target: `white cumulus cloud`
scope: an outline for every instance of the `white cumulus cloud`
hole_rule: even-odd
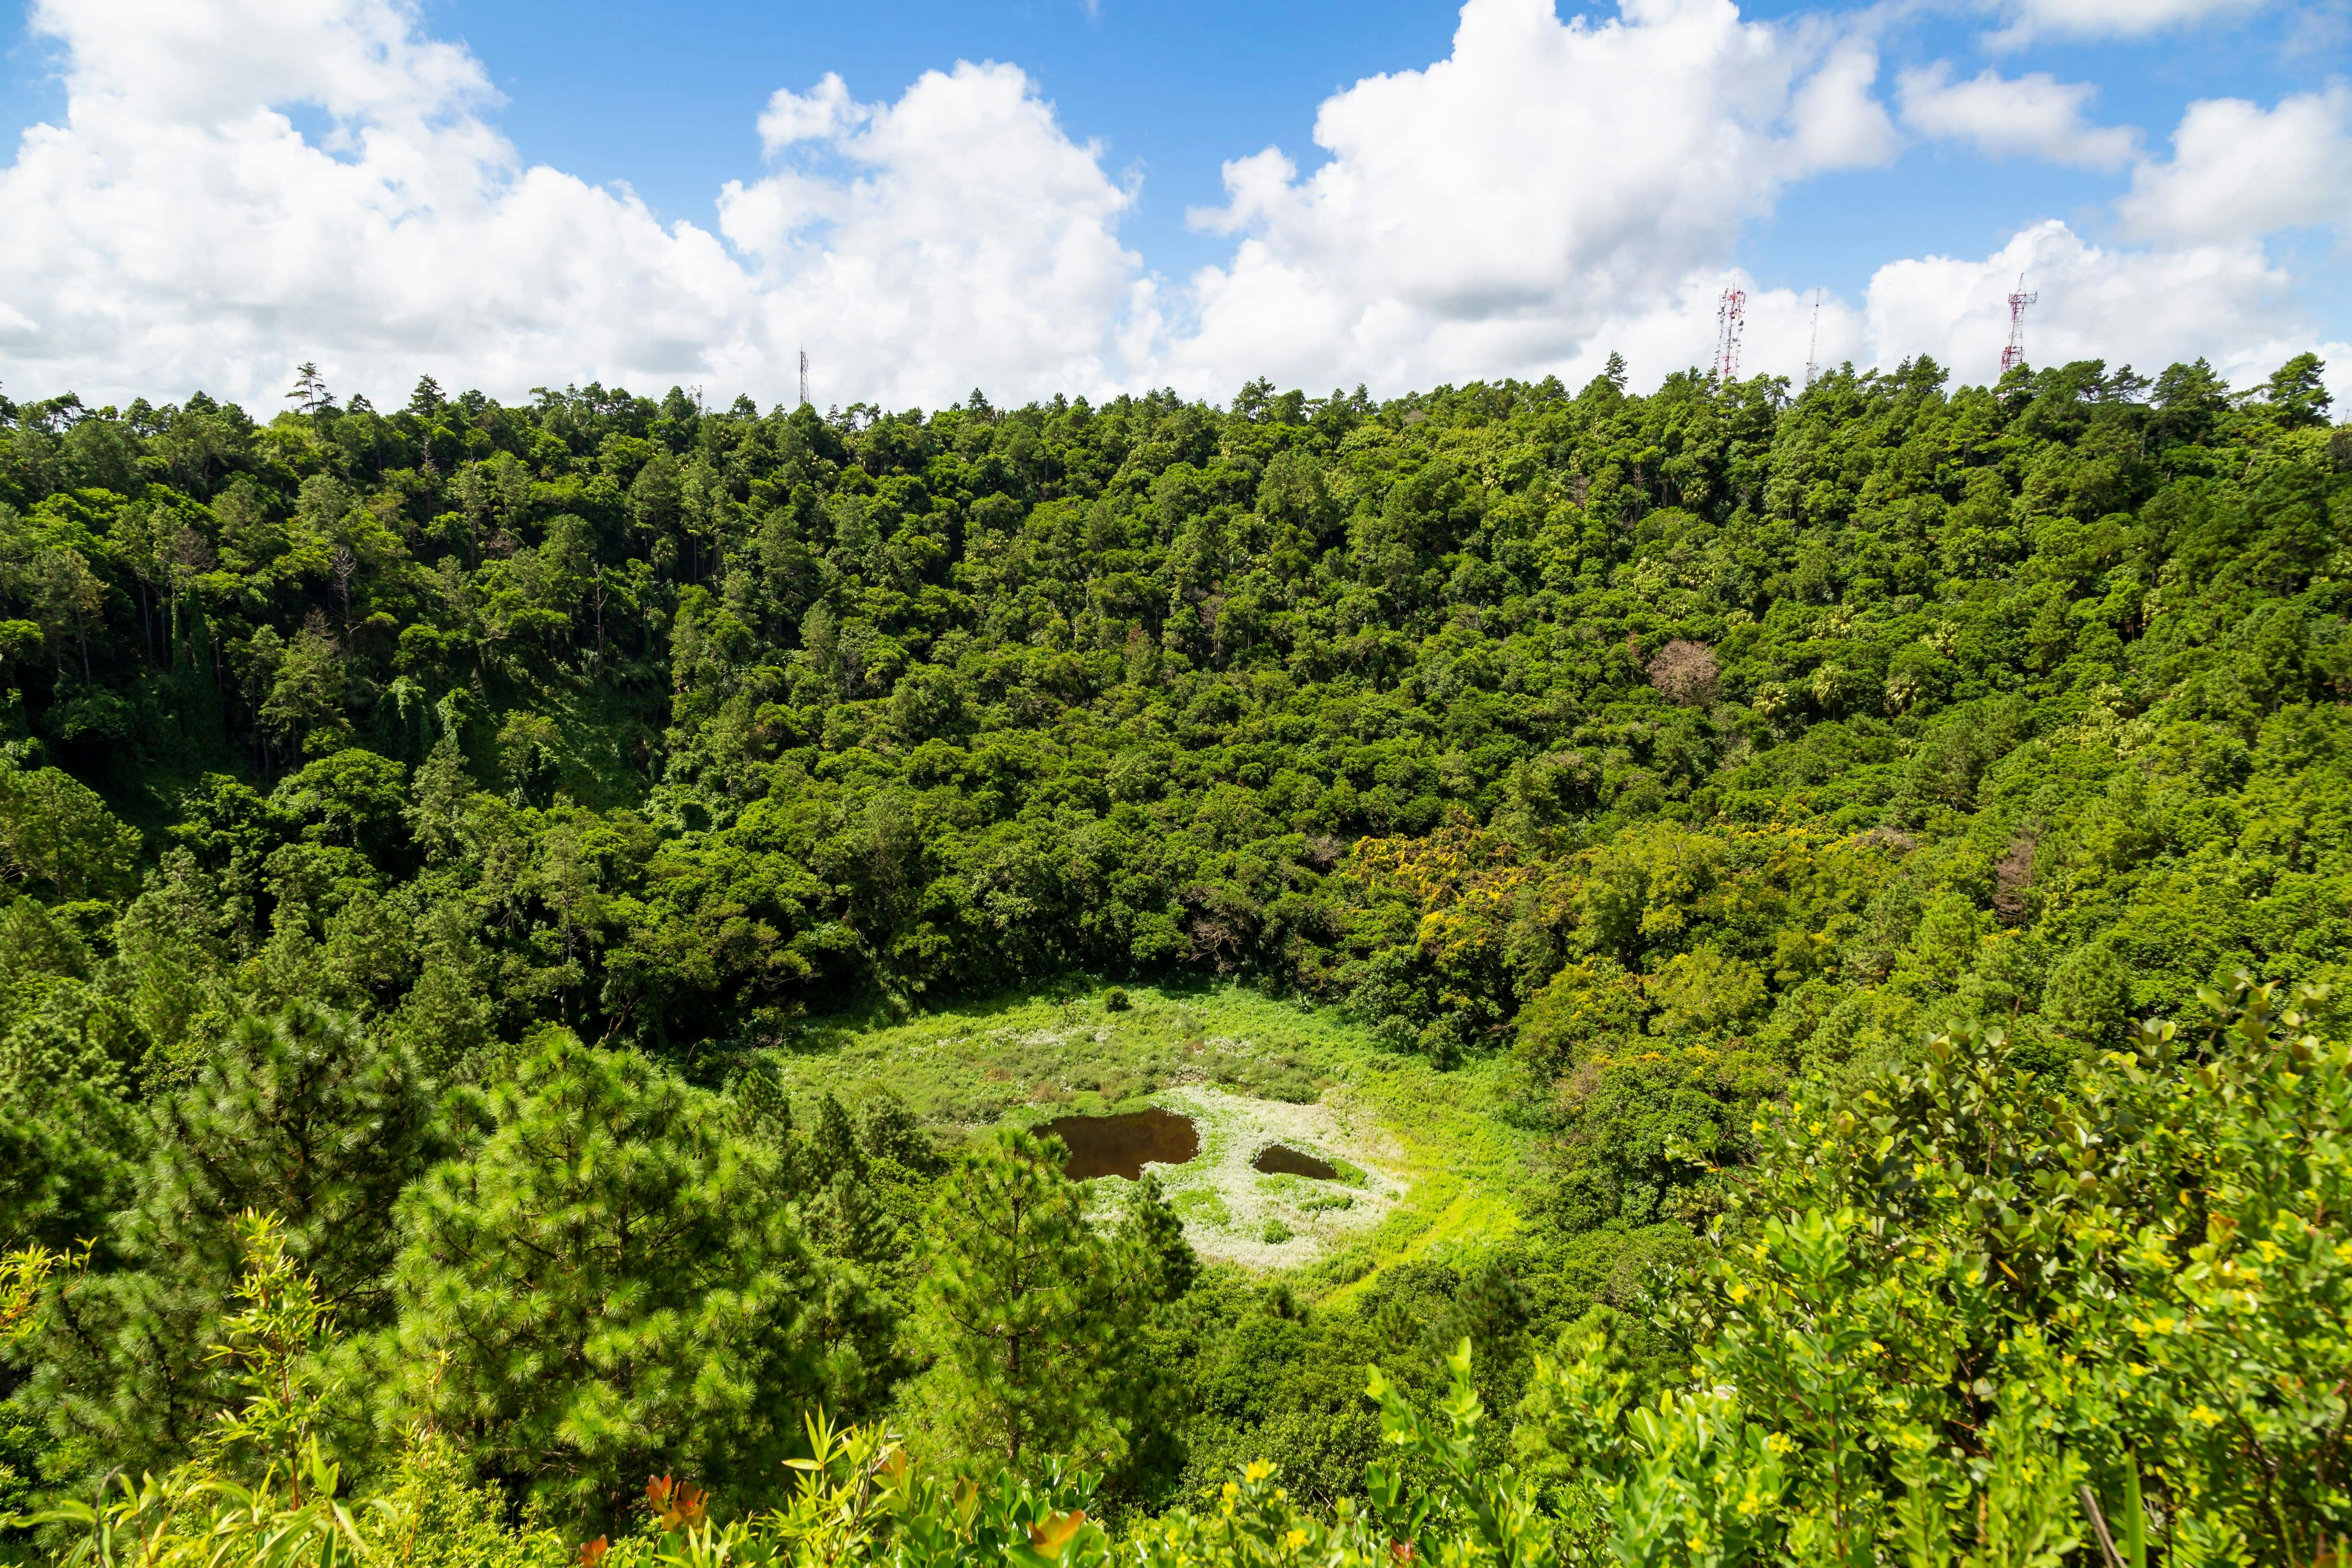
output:
[[[2242,99],[2204,100],[2190,104],[2173,137],[2174,156],[2168,162],[2145,162],[2136,170],[2132,190],[2116,205],[2128,230],[2149,238],[2201,241],[2305,226],[2331,226],[2352,233],[2352,89],[2340,85],[2327,90],[2288,97],[2268,110]]]
[[[852,101],[846,85],[838,74],[829,72],[807,94],[797,94],[779,88],[758,120],[758,128],[765,150],[772,157],[799,144],[824,141],[839,136],[870,118],[870,110]]]
[[[2002,300],[2021,271],[2043,295],[2029,327],[2032,359],[2215,357],[2237,373],[2277,362],[2308,328],[2259,233],[2346,221],[2347,94],[2340,89],[2258,106],[2201,102],[2182,120],[2168,161],[2141,162],[2118,214],[2144,249],[2091,246],[2061,224],[2029,227],[1991,257],[1900,260],[1879,270],[1860,303],[1756,284],[1734,264],[1742,234],[1799,181],[1891,160],[1902,141],[1877,93],[1877,53],[1852,19],[1757,23],[1728,0],[1624,0],[1615,16],[1559,18],[1552,0],[1466,0],[1446,58],[1355,83],[1319,106],[1312,162],[1271,147],[1225,165],[1225,204],[1194,219],[1231,241],[1224,260],[1181,281],[1154,277],[1118,235],[1137,192],[1107,172],[1104,149],[1071,136],[1019,68],[987,62],[927,73],[891,101],[861,102],[837,75],[775,94],[745,131],[765,171],[718,191],[711,224],[664,223],[630,194],[521,161],[496,127],[488,78],[470,53],[425,34],[408,0],[35,0],[34,27],[60,46],[66,111],[25,133],[0,186],[0,376],[19,398],[72,387],[96,402],[209,391],[271,409],[295,361],[317,360],[336,389],[398,398],[420,373],[509,396],[569,380],[788,398],[805,346],[819,402],[938,405],[978,384],[998,400],[1160,385],[1221,397],[1257,374],[1315,389],[1363,382],[1379,392],[1502,374],[1582,381],[1622,350],[1638,384],[1711,360],[1720,291],[1748,290],[1745,368],[1799,376],[1806,359],[1885,364],[1928,351],[1968,381],[1989,378],[2007,329]],[[1910,130],[1991,151],[2112,167],[2133,134],[2087,121],[2088,89],[2038,75],[1956,81],[1944,68],[1906,76],[1897,93]]]
[[[2129,128],[2094,126],[2084,113],[2098,89],[2088,83],[2063,83],[2044,72],[2008,79],[1990,68],[1965,81],[1952,82],[1949,63],[1938,62],[1931,67],[1902,73],[1897,85],[1904,123],[1922,137],[1966,142],[1994,158],[2026,157],[2096,169],[2116,169],[2130,160],[2137,149],[2137,134]]]
[[[1993,40],[2003,45],[2021,45],[2041,37],[2081,38],[2133,38],[2244,14],[2263,6],[2268,0],[2010,0],[1994,7],[2009,16],[2011,25]]]
[[[66,47],[64,121],[32,127],[0,180],[0,296],[18,323],[0,333],[12,382],[21,392],[73,385],[92,395],[131,388],[273,393],[293,358],[318,358],[341,377],[384,388],[387,378],[458,361],[490,382],[531,384],[551,361],[590,372],[625,367],[689,375],[702,362],[710,323],[743,314],[743,281],[709,235],[666,232],[642,206],[546,168],[524,169],[480,115],[490,96],[478,65],[460,50],[415,37],[404,12],[371,1],[70,4],[42,0],[33,22]],[[297,132],[282,108],[320,110],[333,126],[316,144]]]
[[[536,383],[595,377],[654,391],[676,382],[788,396],[794,349],[805,341],[840,399],[929,400],[977,368],[1007,394],[1103,383],[1115,313],[1139,265],[1117,246],[1112,225],[1129,195],[1102,173],[1094,151],[1064,138],[1024,76],[1005,66],[928,74],[894,106],[856,106],[836,78],[771,102],[758,130],[786,168],[722,194],[722,230],[660,222],[632,196],[521,162],[487,118],[493,98],[478,60],[419,32],[413,11],[393,0],[37,0],[33,26],[63,47],[66,114],[26,132],[0,186],[0,364],[19,396],[72,386],[90,398],[206,389],[269,405],[296,360],[315,359],[339,389],[399,393],[421,372],[513,395]],[[830,176],[789,167],[814,142],[852,166]],[[331,129],[307,139],[284,111],[299,106],[322,113]]]
[[[853,368],[893,406],[957,395],[982,379],[992,392],[1100,392],[1117,379],[1112,333],[1139,275],[1140,259],[1118,243],[1115,226],[1134,194],[1105,175],[1099,147],[1069,141],[1018,68],[961,63],[950,73],[927,72],[892,106],[854,104],[835,76],[804,97],[779,91],[760,120],[763,139],[787,166],[749,185],[730,182],[719,197],[720,232],[754,263],[769,318],[825,362]]]
[[[1932,256],[1891,263],[1874,273],[1867,291],[1868,332],[1876,361],[1884,365],[1924,352],[1931,355],[1966,383],[1993,381],[2011,326],[2007,297],[2019,284],[2037,297],[2024,317],[2028,363],[2042,367],[2089,358],[2135,365],[2145,373],[2202,355],[2240,383],[2252,382],[2311,344],[2286,272],[2273,266],[2252,238],[2170,249],[2132,250],[2093,246],[2053,219],[2027,227],[1998,252],[1980,259]]]
[[[1226,206],[1193,215],[1200,225],[1239,236],[1234,257],[1192,279],[1191,315],[1160,341],[1167,372],[1182,383],[1225,387],[1258,371],[1318,384],[1361,380],[1386,387],[1582,363],[1602,327],[1657,311],[1672,318],[1697,274],[1720,288],[1738,235],[1792,182],[1826,170],[1878,163],[1895,151],[1895,128],[1871,92],[1876,56],[1860,40],[1743,21],[1731,0],[1626,0],[1617,19],[1561,21],[1549,0],[1467,0],[1448,57],[1423,69],[1367,78],[1322,104],[1313,135],[1328,160],[1305,175],[1288,155],[1271,148],[1225,166]],[[1713,332],[1710,321],[1675,362],[1705,361]]]

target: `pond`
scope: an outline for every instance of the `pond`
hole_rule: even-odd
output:
[[[1144,1164],[1182,1165],[1200,1155],[1200,1136],[1192,1118],[1154,1106],[1140,1112],[1102,1116],[1071,1115],[1059,1117],[1034,1129],[1040,1135],[1058,1135],[1071,1151],[1065,1173],[1076,1180],[1115,1176],[1130,1181],[1140,1179]]]
[[[1338,1179],[1339,1173],[1334,1166],[1317,1157],[1279,1144],[1273,1144],[1262,1150],[1252,1162],[1253,1168],[1264,1174],[1291,1175],[1324,1181]]]

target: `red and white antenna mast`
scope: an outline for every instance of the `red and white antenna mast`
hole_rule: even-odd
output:
[[[2011,319],[2011,333],[2000,360],[2000,371],[2004,376],[2011,368],[2024,363],[2024,352],[2022,325],[2025,308],[2038,302],[2038,291],[2031,293],[2022,291],[2022,273],[2016,289],[2008,298]]]
[[[1714,375],[1718,383],[1728,383],[1738,378],[1741,340],[1743,333],[1745,293],[1736,286],[1724,290],[1718,306],[1718,334]]]

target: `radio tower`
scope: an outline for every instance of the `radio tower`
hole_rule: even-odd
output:
[[[2000,371],[2004,376],[2011,368],[2024,363],[2022,328],[2024,309],[2038,301],[2038,292],[2029,293],[2022,291],[2022,273],[2016,290],[2007,298],[2011,315],[2011,330],[2000,360]]]
[[[1823,291],[1818,287],[1812,313],[1811,341],[1804,373],[1804,387],[1809,388],[1815,378],[1818,344],[1819,315]]]
[[[1717,382],[1727,384],[1737,379],[1744,319],[1745,293],[1739,287],[1730,287],[1722,293],[1718,309],[1718,339],[1714,372]]]
[[[804,349],[799,351],[798,360],[799,382],[799,401],[801,405],[808,405],[810,402],[809,388],[809,360]]]

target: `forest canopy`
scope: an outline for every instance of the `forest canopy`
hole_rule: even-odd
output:
[[[425,381],[391,411],[302,376],[292,409],[0,401],[0,1511],[49,1511],[0,1550],[67,1551],[63,1506],[114,1473],[252,1487],[291,1510],[367,1494],[461,1560],[688,1550],[708,1508],[790,1542],[785,1461],[834,1509],[906,1458],[1001,1486],[985,1507],[893,1481],[859,1552],[1108,1553],[1103,1520],[1173,1566],[1269,1540],[1328,1563],[1403,1550],[1584,1562],[1954,1561],[2313,1562],[2352,1524],[2343,1376],[2339,990],[2352,958],[2352,443],[2306,354],[2234,391],[2201,360],[2150,377],[2090,361],[1956,389],[1932,361],[1785,381],[1469,384],[1385,401],[1247,385],[1224,407],[1154,395],[827,413],[568,387],[513,406]],[[840,1024],[1003,994],[1215,981],[1328,1009],[1440,1071],[1487,1070],[1538,1149],[1507,1244],[1389,1268],[1362,1290],[1202,1265],[1152,1184],[1076,1184],[1028,1133],[926,1125],[887,1097],[793,1099],[772,1069]],[[2259,1300],[2260,1239],[2301,1260],[2294,1303]]]

